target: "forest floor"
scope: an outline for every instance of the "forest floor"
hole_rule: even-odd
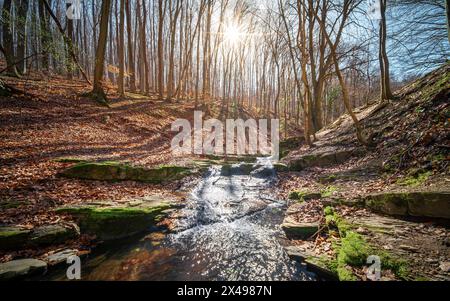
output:
[[[175,119],[184,118],[189,120],[193,118],[193,106],[189,103],[159,101],[157,96],[145,96],[127,93],[126,99],[119,99],[112,89],[107,92],[111,103],[110,108],[101,106],[90,99],[79,96],[88,91],[88,86],[82,81],[59,78],[43,79],[37,77],[24,79],[5,79],[5,82],[25,92],[26,94],[0,98],[0,139],[1,143],[0,160],[0,224],[13,225],[31,229],[36,226],[60,223],[64,217],[54,213],[52,209],[62,205],[73,204],[103,200],[122,201],[157,194],[172,196],[175,184],[156,185],[133,182],[92,182],[68,179],[57,175],[71,164],[59,162],[60,158],[74,158],[95,161],[114,161],[127,162],[146,167],[161,164],[175,163],[171,157],[170,142],[175,133],[171,132],[171,124]],[[7,252],[0,256],[0,261],[6,261],[17,256],[33,255],[33,249],[15,253]],[[177,165],[184,164],[178,160]]]

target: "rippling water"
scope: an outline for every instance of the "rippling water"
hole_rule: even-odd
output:
[[[180,217],[176,222],[177,226],[176,233],[156,240],[152,237],[136,242],[122,242],[113,246],[103,245],[84,266],[83,280],[256,280],[307,280],[308,278],[299,265],[291,261],[283,250],[282,244],[285,238],[280,228],[283,216],[284,204],[272,198],[267,191],[275,179],[275,173],[270,163],[261,161],[251,168],[245,164],[222,167],[212,167],[204,178],[192,192],[185,207],[180,213]]]

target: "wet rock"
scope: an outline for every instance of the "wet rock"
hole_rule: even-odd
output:
[[[281,163],[274,163],[273,166],[276,172],[285,172],[289,171],[289,167],[285,164]]]
[[[393,192],[388,193],[379,193],[368,196],[365,201],[365,205],[375,211],[391,215],[424,217],[443,218],[450,219],[450,192],[407,192],[403,193]]]
[[[308,239],[319,231],[319,222],[307,223],[303,223],[294,221],[289,215],[284,221],[282,225],[281,226],[286,235],[289,239]]]
[[[10,226],[2,226],[0,229],[0,249],[6,250],[19,249],[25,246],[28,242],[29,236],[31,232],[30,230],[24,229],[20,227]]]
[[[441,262],[439,266],[439,267],[441,270],[442,271],[447,273],[450,272],[450,262]]]
[[[61,251],[48,256],[45,259],[49,266],[55,266],[66,263],[68,258],[72,256],[76,256],[78,254],[78,250],[72,249],[67,249],[62,251]]]
[[[25,276],[29,276],[43,274],[45,273],[47,268],[47,264],[43,261],[35,259],[22,259],[20,260],[16,260],[1,264],[0,265],[0,280],[12,280],[25,277]]]
[[[68,214],[74,216],[79,222],[81,233],[86,234],[94,235],[100,240],[115,240],[131,236],[149,229],[157,224],[163,217],[167,216],[167,210],[176,207],[176,204],[169,201],[145,200],[141,205],[133,207],[116,205],[104,207],[94,206],[64,207],[56,210],[59,213]]]
[[[221,176],[242,175],[249,175],[254,171],[262,167],[262,165],[251,163],[242,163],[240,164],[226,164],[222,166],[221,171]]]
[[[30,245],[35,246],[54,245],[61,244],[69,240],[77,238],[80,234],[80,231],[77,225],[72,224],[72,225],[63,226],[61,225],[48,225],[36,228],[33,231],[30,238]]]
[[[71,167],[63,172],[62,176],[69,178],[88,180],[111,181],[136,181],[160,184],[159,183],[170,181],[179,180],[191,174],[191,172],[189,168],[175,166],[162,166],[150,169],[141,167],[137,167],[117,162],[99,162],[95,163],[89,162],[83,162]]]

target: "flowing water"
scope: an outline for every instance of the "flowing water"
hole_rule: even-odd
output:
[[[295,263],[289,259],[282,246],[286,240],[280,228],[286,204],[273,198],[267,192],[276,179],[275,172],[269,160],[260,160],[253,166],[242,164],[222,167],[218,166],[212,167],[191,193],[184,208],[178,212],[178,218],[175,222],[177,226],[174,234],[164,235],[152,234],[142,239],[132,239],[109,245],[103,245],[82,262],[82,279],[87,280],[223,280],[227,281],[238,280],[306,280],[310,277]]]

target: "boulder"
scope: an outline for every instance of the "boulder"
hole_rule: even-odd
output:
[[[48,225],[36,228],[33,231],[30,238],[30,245],[36,246],[53,245],[61,244],[69,240],[77,238],[80,234],[80,231],[77,225],[72,224],[67,226],[59,225]]]
[[[141,232],[148,230],[159,222],[161,218],[167,215],[167,210],[175,207],[176,205],[167,201],[148,200],[150,201],[145,201],[140,205],[131,207],[127,205],[113,205],[104,207],[98,206],[89,206],[67,207],[60,208],[56,210],[57,212],[71,215],[77,219],[82,233],[94,235],[100,240],[108,241],[120,239],[132,236]]]
[[[77,225],[73,224],[67,225],[58,225],[46,225],[30,230],[15,226],[0,227],[0,249],[9,250],[16,250],[24,248],[30,248],[51,245],[61,244],[69,240],[77,238],[80,234]]]
[[[281,226],[286,235],[289,239],[308,239],[310,238],[319,231],[319,226],[320,226],[319,222],[307,223],[303,223],[294,221],[291,217],[288,216],[284,221],[282,225]]]
[[[28,276],[38,275],[41,274],[41,275],[45,273],[47,269],[47,264],[43,261],[35,259],[19,259],[21,260],[16,260],[1,264],[0,265],[0,280],[10,280],[19,279]]]
[[[294,200],[299,200],[306,201],[316,199],[320,199],[322,196],[320,192],[302,191],[291,191],[289,195],[289,199]]]
[[[419,192],[393,192],[373,194],[365,198],[365,205],[375,211],[390,215],[439,218],[450,219],[450,192]]]
[[[88,180],[111,181],[135,181],[153,183],[157,184],[168,181],[179,180],[191,174],[190,169],[185,167],[173,166],[162,166],[149,169],[150,168],[137,167],[117,162],[82,162],[71,167],[63,172],[62,176],[69,178]]]
[[[285,164],[281,163],[274,163],[273,166],[276,172],[285,172],[289,171],[289,167]]]
[[[291,159],[288,163],[289,170],[294,171],[300,171],[307,168],[312,167],[324,167],[336,164],[344,163],[346,161],[354,155],[357,155],[361,151],[358,149],[348,149],[346,150],[342,150],[330,151],[319,153],[315,153],[306,155]]]
[[[22,228],[13,226],[2,226],[0,229],[0,249],[6,250],[19,249],[25,246],[28,242],[31,231],[27,229]]]

